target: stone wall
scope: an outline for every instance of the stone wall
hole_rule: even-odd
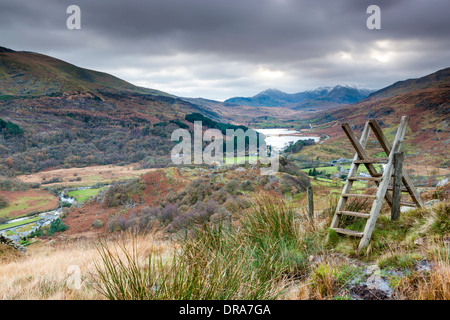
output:
[[[14,241],[8,238],[1,234],[0,235],[0,244],[4,244],[12,247],[24,254],[26,253],[26,248],[20,245]]]

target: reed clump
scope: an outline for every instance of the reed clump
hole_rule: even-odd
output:
[[[181,299],[185,300],[252,299],[275,299],[283,293],[291,280],[307,271],[307,253],[300,236],[298,226],[294,218],[294,210],[282,199],[262,194],[255,197],[251,207],[243,213],[237,226],[225,226],[218,224],[205,224],[195,230],[192,235],[184,237],[170,256],[161,256],[150,252],[146,259],[135,249],[129,250],[121,243],[114,249],[102,241],[99,250],[101,259],[96,264],[98,289],[107,299]]]

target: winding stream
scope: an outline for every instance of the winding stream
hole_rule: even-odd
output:
[[[28,235],[32,232],[43,226],[50,224],[60,216],[63,207],[65,203],[70,203],[72,206],[78,202],[74,198],[66,196],[65,194],[70,191],[81,190],[85,190],[93,187],[81,187],[79,188],[69,188],[65,189],[60,193],[59,198],[61,206],[57,209],[37,214],[32,216],[28,216],[6,221],[4,224],[8,224],[18,222],[32,218],[38,216],[42,218],[39,220],[5,229],[1,230],[0,233],[2,233],[9,238],[15,241],[19,241],[19,239]],[[32,223],[36,224],[36,226],[26,231],[18,232],[18,229],[23,228],[21,227]],[[12,235],[6,235],[6,231],[11,231],[15,233]]]

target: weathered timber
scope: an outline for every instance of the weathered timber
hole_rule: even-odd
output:
[[[337,214],[344,215],[352,216],[356,217],[365,218],[369,218],[370,216],[370,214],[366,213],[355,212],[349,211],[338,211]]]
[[[393,205],[391,209],[391,219],[396,220],[399,218],[400,214],[401,187],[402,179],[403,164],[404,154],[403,152],[398,152],[394,154],[394,168],[395,172],[394,172],[393,195]]]
[[[308,210],[308,215],[311,222],[313,221],[314,217],[314,208],[313,195],[313,191],[311,186],[307,187],[307,192]]]
[[[340,233],[353,236],[362,237],[363,237],[363,233],[361,232],[356,231],[352,230],[345,229],[339,228],[331,228],[334,230],[339,233]]]

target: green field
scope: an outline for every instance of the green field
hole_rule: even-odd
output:
[[[38,216],[33,218],[22,220],[17,222],[4,224],[0,225],[0,230],[2,230],[18,226],[34,222],[42,219]]]
[[[9,193],[9,204],[7,207],[0,209],[0,218],[4,217],[7,218],[17,218],[25,216],[31,213],[43,212],[53,210],[57,205],[57,198],[48,192],[44,190],[30,190],[26,191],[16,191]]]
[[[339,171],[337,166],[329,166],[327,167],[316,167],[316,170],[324,174],[333,174]],[[313,168],[308,168],[306,169],[301,169],[306,173],[308,173]],[[345,166],[341,166],[345,169],[349,169],[350,167],[350,165],[343,165]]]
[[[324,167],[316,167],[316,170],[324,174],[333,174],[337,172],[338,172],[338,166],[328,166]],[[364,166],[360,166],[358,172],[367,172],[367,170]],[[346,164],[340,166],[344,169],[350,169],[351,164]],[[374,166],[379,172],[382,168],[382,165],[378,164],[375,164]],[[307,168],[302,170],[307,173],[311,170],[314,168]]]
[[[9,216],[10,212],[16,210],[23,210],[29,208],[30,206],[28,202],[30,201],[37,200],[36,198],[32,197],[23,197],[18,199],[12,204],[7,207],[0,210],[0,217],[5,216]],[[46,204],[49,200],[48,198],[44,197],[42,197],[36,205],[38,206]]]
[[[231,164],[236,163],[239,161],[245,161],[245,163],[249,163],[249,161],[253,161],[255,164],[259,157],[260,156],[246,156],[242,157],[224,157],[224,164]]]
[[[99,193],[101,191],[109,187],[102,187],[100,188],[94,188],[82,190],[76,190],[70,191],[66,194],[69,196],[75,198],[78,203],[83,203]]]

